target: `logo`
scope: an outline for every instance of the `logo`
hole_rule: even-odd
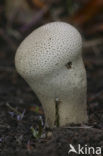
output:
[[[70,150],[68,151],[68,155],[70,155],[70,153],[74,153],[79,155],[80,154],[90,154],[88,155],[93,154],[99,155],[102,154],[102,150],[101,147],[97,147],[93,148],[95,147],[90,147],[87,145],[86,144],[83,148],[79,143],[77,149],[75,149],[75,147],[71,144],[69,144]]]

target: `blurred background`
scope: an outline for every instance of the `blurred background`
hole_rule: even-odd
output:
[[[0,55],[0,62],[2,65],[2,62],[6,64],[9,58],[12,61],[8,62],[13,65],[15,51],[22,40],[33,30],[46,23],[54,21],[64,21],[73,25],[81,32],[83,40],[83,47],[91,49],[95,52],[93,53],[99,53],[99,47],[101,50],[102,41],[103,41],[102,37],[103,33],[103,1],[101,0],[49,0],[0,0],[0,51],[4,51],[1,57]],[[5,56],[3,55],[8,55],[6,60],[2,60]]]
[[[81,32],[83,39],[83,46],[87,48],[89,47],[93,49],[94,53],[95,52],[99,51],[98,46],[102,43],[103,27],[103,1],[101,0],[64,0],[66,1],[60,0],[0,0],[0,49],[6,51],[4,52],[8,51],[8,56],[10,53],[11,63],[13,62],[13,57],[16,50],[21,41],[33,30],[46,23],[54,21],[65,21],[65,22],[73,24]],[[86,41],[90,40],[90,42]],[[5,43],[6,47],[4,45]]]
[[[87,71],[88,89],[88,109],[89,121],[88,126],[93,127],[99,130],[98,136],[94,131],[93,135],[95,145],[98,137],[102,138],[97,142],[103,145],[103,142],[101,143],[103,136],[102,137],[103,131],[103,0],[0,0],[0,112],[0,151],[12,149],[12,150],[16,149],[20,150],[21,148],[30,151],[35,148],[34,140],[46,133],[41,130],[44,125],[44,117],[42,108],[38,99],[31,90],[26,83],[16,72],[14,64],[14,58],[16,50],[21,42],[27,35],[40,26],[46,23],[54,21],[62,21],[70,23],[76,27],[80,32],[82,36],[83,40],[83,55],[85,66]],[[76,138],[78,143],[78,137],[75,138],[75,132],[68,131],[68,135],[72,136],[71,142],[76,143]],[[83,131],[76,131],[80,139],[85,142],[84,133]],[[85,132],[89,138],[92,133]]]

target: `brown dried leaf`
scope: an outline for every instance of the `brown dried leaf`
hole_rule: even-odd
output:
[[[82,25],[89,21],[90,20],[96,15],[103,9],[103,0],[91,0],[86,4],[85,4],[83,8],[79,9],[72,17],[71,20],[74,24],[78,25]]]
[[[45,5],[45,3],[43,1],[39,0],[31,0],[32,2],[32,4],[33,2],[35,6],[39,8],[43,8]]]

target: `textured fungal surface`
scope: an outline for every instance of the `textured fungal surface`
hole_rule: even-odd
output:
[[[46,118],[46,120],[50,127],[53,127],[55,124],[57,113],[59,117],[59,122],[60,126],[65,125],[69,123],[81,123],[87,121],[86,102],[86,75],[84,65],[82,60],[81,53],[82,42],[81,37],[78,31],[72,26],[66,23],[62,22],[53,22],[40,27],[31,33],[21,44],[16,53],[15,62],[17,70],[20,74],[28,83],[37,95],[39,98],[43,106]],[[59,106],[55,107],[55,100],[58,98],[60,102]],[[55,109],[58,108],[58,111]]]
[[[30,75],[34,72],[35,76],[36,77],[37,77],[45,73],[50,73],[55,70],[58,69],[59,69],[64,65],[70,60],[75,59],[75,58],[78,54],[80,52],[81,44],[81,39],[80,35],[76,29],[70,25],[62,22],[54,22],[52,23],[47,24],[43,26],[42,26],[31,33],[24,41],[20,46],[16,55],[16,57],[19,59],[16,59],[16,63],[17,69],[25,75],[25,76]],[[22,64],[22,68],[18,69],[20,68],[17,66],[21,66]]]

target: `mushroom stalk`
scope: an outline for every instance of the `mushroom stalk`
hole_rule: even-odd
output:
[[[45,25],[37,29],[28,36],[21,44],[17,51],[15,59],[16,68],[18,72],[27,82],[29,84],[40,100],[43,106],[46,120],[47,124],[51,127],[58,126],[64,126],[71,123],[85,123],[88,119],[87,115],[86,94],[87,90],[86,73],[81,54],[82,48],[82,44],[81,37],[78,31],[72,26],[66,23],[60,22],[54,22]]]

